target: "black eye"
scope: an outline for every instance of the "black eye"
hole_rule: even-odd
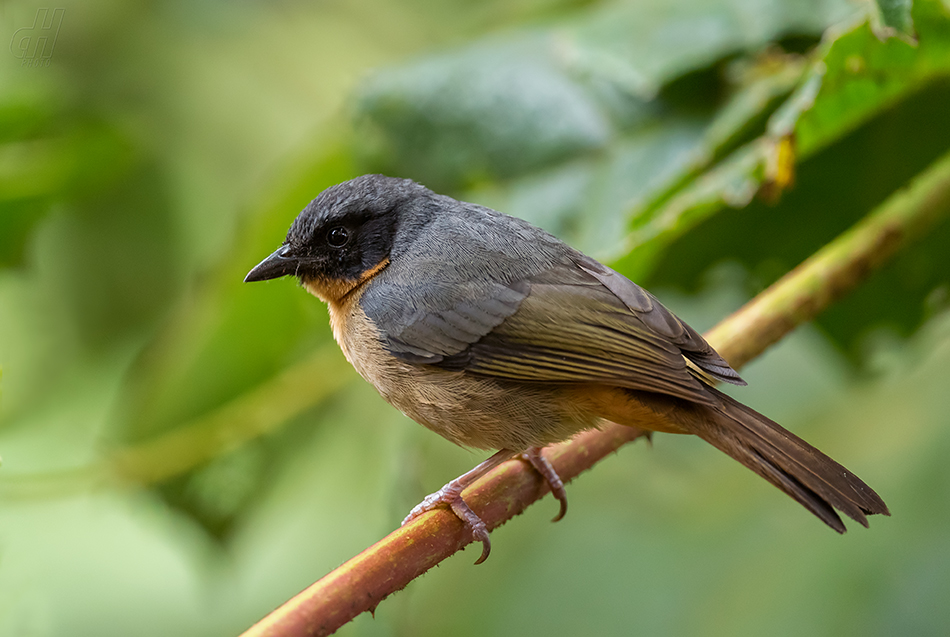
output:
[[[331,228],[327,234],[327,241],[328,245],[334,248],[340,248],[347,244],[350,237],[349,232],[345,227],[337,226],[338,227]]]

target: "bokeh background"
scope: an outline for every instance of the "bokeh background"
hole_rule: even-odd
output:
[[[945,0],[902,2],[731,0],[404,0],[127,2],[84,0],[47,7],[19,0],[1,4],[0,95],[0,636],[233,635],[392,529],[421,497],[484,458],[437,438],[389,407],[346,364],[330,337],[324,306],[287,280],[244,286],[243,274],[278,245],[296,213],[324,187],[370,170],[414,178],[435,189],[530,219],[639,281],[698,329],[707,329],[865,215],[950,148],[950,4]],[[555,526],[550,498],[495,532],[492,558],[475,569],[471,549],[453,558],[340,631],[345,635],[645,634],[652,635],[946,635],[950,625],[950,233],[945,224],[850,296],[743,370],[750,386],[733,392],[852,468],[883,495],[894,515],[839,537],[759,478],[698,440],[661,435],[629,446],[568,486],[571,513]]]

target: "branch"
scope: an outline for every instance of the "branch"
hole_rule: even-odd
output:
[[[908,245],[926,234],[950,213],[950,154],[946,154],[913,180],[910,186],[895,193],[867,217],[820,250],[706,334],[707,339],[734,367],[741,366],[753,359],[800,324],[811,320],[832,304],[847,294]]]
[[[798,325],[809,320],[852,289],[915,239],[922,236],[950,213],[950,153],[917,178],[910,187],[891,196],[881,207],[800,265],[708,333],[709,342],[736,368],[743,366]],[[373,610],[381,601],[472,541],[464,535],[461,521],[447,509],[437,509],[398,529],[313,584],[248,630],[242,637],[290,637],[331,634],[360,613]],[[518,514],[549,491],[545,482],[525,463],[517,460],[504,463],[467,489],[464,499],[492,530]],[[545,454],[566,482],[631,440],[645,434],[641,430],[611,424],[603,430],[584,432],[571,440],[548,448]]]

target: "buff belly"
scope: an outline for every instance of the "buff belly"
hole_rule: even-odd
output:
[[[518,451],[567,439],[579,431],[597,426],[599,419],[588,407],[564,399],[563,386],[519,383],[478,376],[460,371],[447,371],[434,366],[403,363],[385,351],[371,322],[361,310],[358,303],[353,302],[344,307],[331,305],[331,324],[336,338],[348,360],[362,377],[371,383],[387,401],[412,419],[458,445],[483,449],[509,449]]]

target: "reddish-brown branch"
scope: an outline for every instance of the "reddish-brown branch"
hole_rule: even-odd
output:
[[[950,212],[950,154],[936,163],[909,188],[897,194],[851,230],[832,242],[706,335],[712,344],[736,367],[741,367],[799,324],[809,320],[853,288],[915,238],[923,234]],[[292,637],[330,634],[362,612],[375,609],[380,601],[472,541],[463,535],[462,523],[449,510],[434,510],[399,528],[297,595],[246,632],[243,637]],[[492,530],[518,514],[549,491],[545,483],[525,462],[514,460],[500,465],[465,491],[466,501]],[[546,449],[545,454],[566,482],[644,432],[612,424],[601,431],[584,432],[570,441]]]
[[[366,609],[372,611],[381,600],[471,542],[470,536],[464,535],[461,521],[449,509],[436,509],[401,527],[345,563],[286,603],[251,629],[244,635],[328,635]],[[496,528],[548,493],[548,486],[526,462],[517,460],[504,463],[465,491],[465,500],[491,530]],[[638,429],[613,425],[602,431],[586,432],[569,441],[546,449],[545,454],[564,481],[570,480],[602,458],[642,434]]]

